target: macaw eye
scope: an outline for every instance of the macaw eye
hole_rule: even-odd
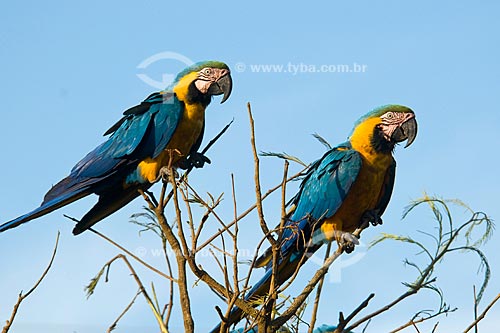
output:
[[[205,70],[204,68],[204,74],[209,75],[212,73],[212,72],[210,68],[206,68]]]
[[[390,112],[386,114],[387,119],[393,119],[394,118],[394,114],[391,112]]]

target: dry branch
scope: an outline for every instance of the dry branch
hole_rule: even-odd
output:
[[[19,308],[23,300],[25,300],[28,296],[34,292],[41,283],[48,273],[53,263],[57,250],[60,233],[58,231],[55,244],[51,258],[46,268],[38,280],[32,288],[25,294],[21,291],[18,296],[18,299],[14,307],[10,317],[6,322],[6,325],[2,328],[2,333],[7,333],[11,327],[12,324],[17,314]]]
[[[474,327],[482,320],[485,318],[486,314],[500,298],[500,292],[490,303],[485,309],[477,318],[474,322],[469,325],[470,326],[465,329],[464,333],[466,333],[472,329]]]
[[[141,290],[138,290],[138,291],[131,301],[117,318],[110,326],[107,330],[106,333],[109,333],[113,331],[116,327],[118,323],[128,311],[132,306],[137,298],[141,293]]]
[[[260,225],[263,232],[268,240],[272,246],[277,246],[277,242],[269,231],[269,229],[265,221],[263,209],[262,204],[262,196],[260,182],[260,163],[257,151],[255,137],[255,133],[254,120],[252,114],[251,107],[250,103],[247,103],[247,108],[249,117],[250,125],[250,138],[254,160],[254,176],[256,199],[256,205],[259,218]]]
[[[147,302],[153,313],[162,333],[169,333],[165,325],[164,325],[162,317],[159,310],[155,305],[144,286],[141,280],[126,256],[122,254],[118,254],[107,262],[102,268],[95,278],[93,278],[89,285],[86,287],[88,296],[90,296],[93,292],[104,272],[106,269],[106,281],[108,280],[108,276],[110,268],[113,263],[114,262],[119,259],[123,260],[131,273],[139,288],[140,293],[142,294]]]

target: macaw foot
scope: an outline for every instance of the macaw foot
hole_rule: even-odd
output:
[[[176,179],[179,178],[179,175],[177,171],[168,167],[163,167],[159,170],[158,177],[151,183],[155,183],[159,181],[160,180],[162,180],[163,183],[169,183],[170,181],[170,177],[173,176],[175,180]],[[171,170],[173,171],[173,175],[171,174]]]
[[[349,254],[349,253],[353,252],[354,249],[356,245],[359,245],[359,241],[357,236],[351,233],[347,232],[342,232],[341,236],[340,237],[339,244],[345,252]]]
[[[370,222],[373,226],[382,225],[383,223],[381,216],[378,209],[372,209],[374,210],[369,210],[364,213],[361,219],[361,221],[359,227],[364,229],[368,227],[368,226]]]
[[[198,152],[195,152],[190,154],[188,158],[183,160],[180,164],[181,169],[187,169],[191,167],[200,168],[204,167],[205,163],[211,164],[211,160],[203,154]]]

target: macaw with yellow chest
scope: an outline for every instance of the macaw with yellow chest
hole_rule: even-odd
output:
[[[359,241],[352,233],[358,228],[365,229],[370,223],[374,225],[383,223],[381,217],[389,202],[394,185],[396,164],[392,154],[396,144],[407,140],[406,148],[415,140],[417,132],[417,124],[414,112],[405,106],[395,105],[387,105],[374,110],[359,119],[356,123],[348,141],[330,150],[310,166],[301,184],[298,194],[291,200],[292,206],[280,238],[281,245],[277,273],[276,286],[281,285],[291,277],[324,242],[336,241],[349,253]],[[253,287],[246,296],[246,300],[255,300],[268,295],[272,273],[272,252],[269,248],[255,263],[254,267],[266,267],[266,273]],[[228,323],[235,323],[241,319],[242,311],[235,307],[228,318]],[[218,327],[212,331],[218,332]]]
[[[210,162],[206,157],[197,152],[202,142],[205,124],[205,110],[214,95],[223,95],[221,104],[229,97],[232,87],[232,80],[228,66],[222,62],[208,61],[194,64],[179,73],[170,87],[163,91],[153,93],[140,104],[125,111],[122,118],[103,135],[109,135],[108,139],[83,158],[71,171],[70,175],[59,182],[48,191],[40,207],[27,214],[0,225],[1,232],[44,215],[91,194],[96,194],[100,197],[95,205],[76,225],[73,232],[76,236],[127,204],[139,195],[139,189],[145,190],[164,176],[170,168],[202,167],[205,162]]]

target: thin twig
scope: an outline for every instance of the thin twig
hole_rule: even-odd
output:
[[[249,285],[252,274],[256,267],[255,266],[256,260],[258,259],[260,250],[266,240],[266,236],[262,236],[262,237],[257,245],[255,249],[254,255],[251,262],[250,267],[244,280],[243,289],[245,290],[249,289]]]
[[[308,251],[304,251],[297,265],[293,274],[284,285],[281,286],[279,292],[282,292],[292,285],[299,273],[300,269],[304,263],[309,259],[310,254]],[[316,225],[313,225],[312,229],[311,234],[314,234]],[[295,232],[303,232],[299,230],[298,230]],[[304,237],[299,237],[301,238],[305,240]],[[307,243],[302,245],[307,246]],[[317,220],[321,220],[323,218],[321,218]]]
[[[262,195],[261,193],[259,164],[260,164],[255,141],[255,131],[254,122],[252,114],[251,107],[250,103],[247,103],[247,108],[249,117],[250,127],[251,143],[254,159],[254,176],[256,199],[257,210],[258,214],[261,228],[266,237],[272,246],[276,246],[277,242],[269,231],[269,229],[265,221],[263,209],[262,204]]]
[[[435,266],[438,261],[447,253],[452,242],[458,235],[457,231],[451,235],[449,240],[441,247],[439,251],[434,258],[428,265],[426,269],[422,272],[417,280],[413,283],[411,288],[401,295],[396,299],[385,306],[362,318],[347,328],[347,330],[351,330],[366,321],[388,310],[403,300],[412,295],[416,294],[419,290],[435,281],[435,279],[428,280],[432,274]]]
[[[143,265],[147,268],[161,276],[173,282],[177,282],[176,281],[173,277],[166,274],[154,267],[149,264],[131,252],[114,241],[105,235],[98,231],[92,228],[87,229],[89,230],[110,243],[124,252],[138,262]],[[74,219],[66,215],[63,215],[66,217],[72,219]]]
[[[369,302],[375,295],[375,294],[371,293],[356,309],[352,311],[352,312],[345,320],[342,312],[340,312],[340,316],[339,323],[337,327],[334,332],[335,333],[339,333],[344,332],[344,329],[351,320],[362,310],[368,306]]]
[[[276,241],[277,242],[271,242],[272,258],[272,271],[269,289],[269,297],[266,302],[266,303],[262,308],[265,312],[262,318],[267,324],[273,318],[271,316],[275,313],[273,310],[275,304],[278,296],[277,290],[278,270],[278,260],[280,253],[281,248],[280,243]],[[281,203],[281,217],[279,226],[278,231],[278,239],[281,240],[282,238],[283,230],[286,220],[286,189],[288,169],[289,163],[285,160],[282,180]],[[263,325],[266,329],[267,325]]]
[[[196,242],[195,244],[196,236],[196,229],[195,227],[193,215],[190,203],[188,199],[190,197],[189,188],[185,187],[185,191],[181,191],[181,194],[187,211],[188,219],[187,223],[188,223],[189,228],[190,232],[191,244],[191,250],[194,250],[196,247]]]
[[[451,211],[443,200],[435,199],[425,199],[427,200],[418,201],[405,210],[404,216],[407,216],[408,213],[418,205],[427,202],[431,207],[436,219],[439,223],[439,240],[435,255],[432,257],[430,262],[424,270],[420,270],[417,266],[420,274],[416,281],[407,285],[411,288],[408,290],[392,302],[381,308],[362,318],[347,328],[347,330],[351,330],[366,321],[388,310],[392,307],[406,298],[429,286],[435,282],[436,278],[431,278],[436,265],[446,254],[459,249],[464,249],[473,250],[477,252],[478,250],[472,247],[464,246],[460,248],[451,248],[451,246],[458,237],[461,231],[471,223],[476,222],[476,215],[474,214],[470,220],[455,229],[453,227]],[[443,242],[441,241],[442,237],[442,213],[434,206],[434,201],[442,204],[443,208],[445,211],[449,226],[448,238]],[[416,242],[412,242],[421,248],[423,247]],[[409,326],[405,324],[403,328]],[[484,290],[484,283],[482,288]],[[439,312],[436,316],[440,314]]]
[[[227,262],[227,256],[230,256],[231,260],[232,258],[232,254],[228,253],[226,249],[225,239],[223,233],[221,236],[222,250],[224,251],[222,252],[223,256],[223,262],[224,264],[223,271],[225,282],[227,289],[232,291],[231,285],[229,279],[228,267]]]
[[[209,141],[209,142],[201,152],[203,156],[218,140],[227,130],[234,121],[234,119],[232,119],[213,139]],[[194,167],[191,164],[181,177],[179,181],[179,183],[184,182],[187,178],[187,177]],[[162,207],[165,207],[174,194],[172,189],[163,201],[163,203]]]
[[[309,282],[304,288],[301,293],[297,296],[287,310],[285,310],[281,316],[272,321],[270,326],[274,328],[279,328],[284,324],[296,313],[298,309],[307,298],[311,292],[312,292],[319,281],[328,271],[329,268],[338,257],[342,254],[343,250],[339,247],[323,264],[316,272]]]
[[[237,222],[234,226],[233,239],[233,256],[232,260],[233,270],[233,288],[236,295],[239,295],[240,291],[238,278],[239,274],[238,267],[238,251],[239,253],[238,245],[238,241],[239,227]],[[234,218],[237,219],[237,204],[235,186],[234,174],[231,174],[231,183],[233,202]]]
[[[483,319],[485,318],[486,314],[500,298],[500,292],[490,303],[485,309],[478,317],[473,323],[471,323],[463,333],[466,333],[474,327]]]
[[[313,308],[310,322],[309,326],[308,333],[312,333],[314,329],[316,321],[317,312],[319,308],[319,303],[323,285],[324,283],[324,276],[323,276],[320,281],[317,288],[315,299],[313,306]],[[331,242],[329,242],[326,249],[324,261],[326,261],[330,254],[331,248]]]
[[[280,239],[283,232],[284,225],[286,224],[286,220],[287,216],[286,211],[286,190],[288,173],[289,163],[286,159],[284,165],[282,182],[281,201],[281,216],[280,225],[278,233],[278,239]]]
[[[164,322],[167,329],[168,329],[170,319],[173,307],[174,295],[174,281],[170,279],[169,290],[169,302],[170,303],[166,304],[165,311],[166,309],[166,314],[164,318]],[[167,241],[165,237],[162,237],[162,245],[166,261],[168,272],[171,276],[173,275],[172,268],[169,256],[168,257],[167,246]]]
[[[388,333],[395,333],[400,331],[408,327],[413,325],[413,323],[418,324],[416,323],[421,323],[437,317],[444,314],[448,314],[449,311],[437,311],[439,312],[433,314],[426,317],[422,317],[418,319],[412,319],[408,321],[408,322],[393,330]]]
[[[30,294],[34,292],[36,288],[37,288],[48,273],[53,263],[57,250],[60,233],[58,230],[55,244],[51,258],[46,268],[38,280],[32,288],[25,294],[21,291],[18,296],[18,299],[14,307],[10,317],[6,322],[6,325],[2,328],[2,333],[7,333],[9,330],[14,320],[20,306],[23,300],[27,298]]]
[[[162,319],[161,315],[156,307],[135,270],[129,261],[126,256],[120,253],[108,261],[102,268],[107,268],[106,280],[107,282],[107,275],[111,266],[113,262],[119,259],[123,260],[131,273],[132,276],[136,282],[138,286],[140,291],[143,295],[147,302],[156,319],[162,333],[169,333],[165,326]]]
[[[152,283],[151,281],[151,289],[155,304],[157,310],[160,311],[160,307],[156,291],[154,285],[153,281]],[[162,313],[161,316],[162,317],[163,317]]]
[[[229,228],[252,212],[258,205],[254,204],[247,209],[247,210],[242,213],[234,220],[227,224],[227,228]],[[197,247],[196,252],[200,251],[202,249],[208,245],[216,238],[222,233],[227,231],[227,229],[222,229],[217,232],[210,237],[201,245]],[[266,199],[269,195],[282,187],[282,182],[270,189],[262,196],[262,200]],[[287,183],[299,177],[303,174],[303,169],[301,171],[292,176],[287,179]]]
[[[421,333],[417,326],[416,325],[414,321],[411,321],[412,325],[413,325],[417,332],[417,333]]]
[[[228,324],[226,318],[228,318],[236,301],[240,295],[240,290],[238,276],[239,276],[238,267],[238,239],[239,227],[237,221],[234,225],[234,232],[230,234],[232,238],[233,244],[233,254],[232,258],[233,274],[233,288],[234,292],[232,296],[227,298],[227,308],[225,316],[223,315],[221,310],[217,306],[216,308],[221,318],[220,332],[226,332]],[[231,174],[231,184],[233,203],[233,209],[234,219],[237,220],[237,205],[234,174]],[[230,290],[229,286],[226,290]]]
[[[476,322],[477,318],[478,304],[477,299],[476,288],[474,284],[473,286],[473,292],[474,310],[474,319]],[[476,325],[474,327],[474,332],[477,333],[478,333],[478,331],[477,322]]]
[[[127,306],[117,318],[110,326],[107,330],[106,332],[109,333],[113,331],[116,327],[118,323],[121,319],[132,306],[137,298],[141,293],[141,290],[139,289],[136,294],[131,301]]]
[[[378,316],[379,314],[384,312],[388,310],[403,300],[412,295],[417,293],[419,289],[410,289],[401,295],[396,299],[385,306],[376,311],[375,311],[368,315],[362,318],[347,328],[346,330],[351,330],[366,321],[369,320],[374,317]]]
[[[176,213],[178,234],[178,238],[176,238],[171,229],[167,224],[162,210],[157,210],[157,217],[162,220],[161,226],[164,231],[165,236],[174,250],[178,255],[176,256],[178,273],[178,284],[180,301],[184,322],[184,328],[186,333],[194,333],[194,322],[191,311],[191,304],[189,295],[187,282],[186,259],[189,255],[189,252],[186,239],[184,233],[181,212],[179,205],[178,191],[179,189],[175,177],[171,176],[170,178],[173,194],[173,201]],[[173,175],[173,169],[171,169],[171,175]]]
[[[214,217],[215,217],[219,224],[221,224],[222,228],[231,235],[232,235],[232,233],[229,229],[229,228],[224,222],[222,218],[215,212],[215,208],[219,205],[220,201],[220,200],[215,201],[213,206],[209,205],[205,200],[201,199],[201,197],[197,192],[189,183],[186,182],[182,183],[189,189],[190,189],[197,198],[199,198],[201,204],[207,208]],[[219,231],[218,235],[222,234],[223,233]]]
[[[176,256],[177,261],[178,261],[179,276],[185,275],[184,264],[184,260],[187,260],[191,270],[195,275],[196,277],[205,283],[212,289],[221,295],[226,295],[227,289],[219,283],[200,266],[196,262],[194,252],[189,253],[188,255],[184,256],[181,249],[181,245],[168,224],[165,216],[163,213],[163,207],[159,206],[155,208],[150,199],[146,197],[144,198],[150,207],[155,213],[164,235]],[[234,304],[245,312],[255,316],[257,311],[247,302],[236,297],[234,299]],[[176,205],[176,211],[178,221],[180,221],[180,209],[178,209],[178,203],[176,204],[174,199],[174,205]],[[184,298],[181,294],[180,294],[181,306]],[[174,189],[177,189],[177,184],[173,181]],[[229,293],[229,297],[233,298],[235,294]],[[218,232],[214,238],[223,233],[224,232]],[[185,294],[187,292],[187,288],[183,288]],[[178,284],[180,279],[177,280]]]

